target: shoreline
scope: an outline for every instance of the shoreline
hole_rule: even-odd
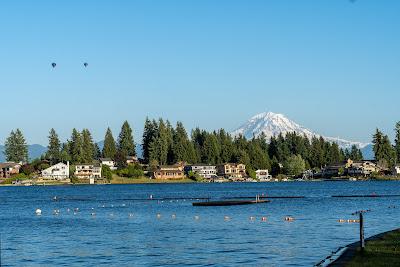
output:
[[[339,247],[334,253],[328,256],[323,260],[316,264],[315,266],[319,266],[338,267],[346,266],[349,263],[354,259],[357,253],[360,246],[360,241],[356,241],[356,242],[351,243],[343,247]],[[400,231],[400,227],[395,229],[391,230],[374,235],[369,237],[365,239],[366,244],[366,246],[369,241],[374,241],[382,239],[388,234]],[[331,261],[333,258],[337,258],[335,260]]]

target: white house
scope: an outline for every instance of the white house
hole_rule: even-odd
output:
[[[79,164],[81,165],[76,165],[75,173],[74,174],[77,178],[82,179],[88,179],[92,180],[93,179],[97,179],[101,178],[101,169],[102,169],[100,164]]]
[[[100,158],[100,162],[102,166],[103,165],[108,166],[111,170],[115,170],[118,168],[115,166],[115,162],[112,159],[108,158]]]
[[[267,169],[265,170],[257,170],[256,173],[256,178],[261,181],[265,180],[269,180],[273,177],[270,175],[269,176],[269,171]]]
[[[205,178],[209,179],[210,178],[216,178],[217,176],[217,168],[215,165],[211,165],[197,164],[199,165],[194,165],[186,166],[185,168],[185,172],[187,173],[190,171],[196,173],[202,177]]]
[[[61,180],[68,179],[69,177],[69,162],[67,162],[67,164],[60,162],[46,169],[41,172],[43,178],[48,179],[57,180]]]

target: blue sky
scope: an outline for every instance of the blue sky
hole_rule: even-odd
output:
[[[23,130],[28,142],[46,145],[48,132],[51,127],[55,128],[63,140],[69,137],[73,127],[90,129],[96,140],[102,140],[107,126],[111,126],[116,136],[123,121],[128,120],[134,128],[135,140],[139,141],[146,115],[152,118],[164,117],[174,122],[181,120],[188,129],[198,126],[210,130],[221,128],[233,130],[254,114],[266,111],[281,113],[320,134],[367,142],[377,126],[392,136],[392,130],[396,121],[400,119],[399,101],[400,97],[400,17],[400,1],[359,0],[352,3],[348,0],[271,0],[255,1],[214,0],[104,1],[99,0],[39,1],[2,0],[0,4],[0,79],[2,123],[0,127],[0,144],[11,130],[18,127]],[[50,67],[51,61],[59,64],[55,70]],[[89,62],[89,68],[83,68],[83,62]]]

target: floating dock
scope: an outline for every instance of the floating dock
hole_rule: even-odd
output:
[[[193,202],[192,205],[195,206],[227,206],[240,205],[244,205],[257,204],[271,202],[268,200],[224,200],[220,201],[216,201],[198,202]]]

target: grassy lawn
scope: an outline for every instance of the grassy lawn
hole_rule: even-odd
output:
[[[111,184],[135,184],[154,183],[193,183],[194,181],[190,179],[167,180],[163,180],[149,179],[148,177],[134,178],[127,178],[118,176],[114,174],[112,180],[111,179]]]
[[[357,250],[354,258],[344,266],[354,267],[357,266],[400,266],[400,229],[387,233],[383,237],[376,240],[367,241],[364,253],[359,250]]]

